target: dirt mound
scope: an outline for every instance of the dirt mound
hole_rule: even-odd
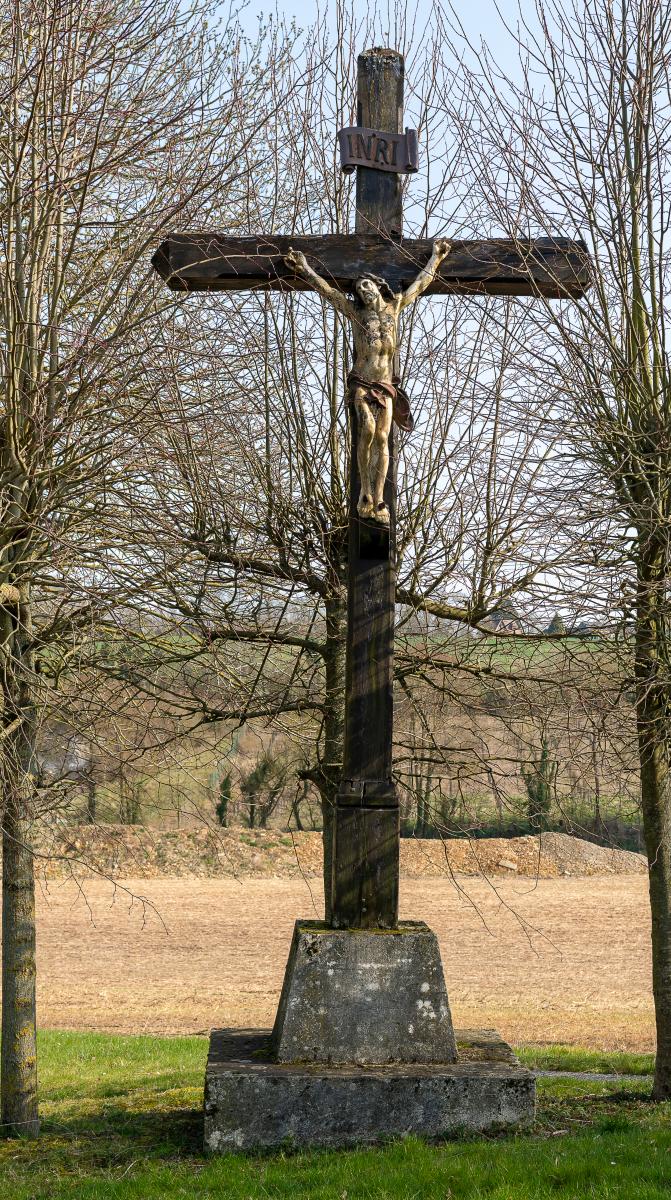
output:
[[[38,847],[38,869],[48,878],[104,876],[108,878],[241,877],[272,878],[320,877],[322,870],[322,846],[320,833],[285,833],[273,830],[211,829],[165,831],[119,825],[55,826],[41,834]],[[646,873],[646,860],[641,854],[603,847],[565,834],[549,833],[508,839],[460,839],[439,840],[401,839],[401,875],[410,878],[435,878],[449,874],[552,877]]]
[[[448,870],[469,875],[520,875],[545,878],[615,874],[639,874],[647,871],[645,856],[640,854],[601,846],[563,833],[545,833],[535,836],[526,836],[507,839],[451,839],[444,842],[408,839],[401,843],[401,872],[409,877],[431,876]]]

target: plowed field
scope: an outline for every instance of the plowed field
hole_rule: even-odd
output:
[[[206,1032],[212,1025],[269,1026],[273,1019],[295,918],[321,916],[319,879],[236,878],[127,880],[121,888],[102,881],[52,881],[42,887],[39,902],[39,1020],[43,1026],[164,1034]],[[494,1026],[513,1042],[564,1041],[602,1048],[654,1049],[654,1032],[650,986],[649,921],[645,875],[612,875],[608,877],[568,878],[419,878],[402,880],[402,916],[426,920],[439,936],[454,1019],[460,1026]]]

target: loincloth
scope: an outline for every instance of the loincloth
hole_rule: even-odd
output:
[[[348,401],[353,404],[355,391],[359,388],[365,392],[364,400],[372,407],[378,407],[384,411],[387,407],[388,403],[391,402],[394,422],[404,431],[411,432],[414,427],[414,420],[411,412],[409,398],[404,389],[399,386],[399,382],[396,376],[393,383],[366,380],[355,372],[350,372],[347,381]]]

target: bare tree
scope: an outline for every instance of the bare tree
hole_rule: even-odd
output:
[[[451,10],[445,13],[446,54],[458,47],[464,65],[436,102],[458,122],[472,222],[493,224],[506,237],[583,232],[594,260],[594,285],[579,305],[550,304],[530,314],[517,354],[535,380],[535,392],[554,395],[549,431],[560,429],[567,461],[572,461],[576,499],[573,559],[561,586],[594,611],[617,640],[622,662],[622,684],[634,692],[642,809],[649,870],[657,1057],[654,1098],[671,1097],[671,662],[669,594],[671,507],[671,363],[668,340],[671,190],[671,104],[670,100],[671,10],[658,0],[600,0],[588,5],[538,0],[510,33],[519,51],[519,69],[508,77],[496,64],[494,51],[466,46]]]
[[[113,498],[134,471],[132,448],[147,395],[145,360],[175,302],[148,286],[150,252],[160,231],[175,222],[217,213],[222,203],[235,214],[245,199],[239,181],[239,156],[254,156],[253,141],[276,100],[265,86],[265,48],[243,43],[235,26],[208,28],[208,8],[172,0],[120,0],[119,4],[16,0],[0,16],[0,56],[4,123],[0,141],[0,282],[2,385],[0,396],[0,606],[3,881],[1,1121],[6,1132],[37,1130],[33,836],[44,798],[36,745],[44,721],[66,713],[78,673],[83,680],[95,656],[102,619],[113,627],[116,610],[125,600],[110,567],[127,542],[127,531],[116,525]],[[281,37],[272,37],[268,56],[282,56]],[[135,595],[144,584],[137,573],[129,588]]]

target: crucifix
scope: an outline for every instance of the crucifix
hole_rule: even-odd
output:
[[[404,68],[402,55],[387,49],[372,49],[358,57],[357,126],[340,132],[344,169],[357,171],[355,232],[351,235],[230,237],[220,233],[174,233],[162,243],[151,262],[173,290],[315,289],[351,321],[355,351],[354,367],[348,386],[352,441],[349,506],[345,760],[333,818],[331,926],[337,929],[397,928],[400,833],[398,796],[392,777],[396,489],[396,441],[391,418],[410,432],[412,422],[398,367],[397,327],[400,310],[423,293],[579,297],[590,283],[589,255],[583,242],[564,239],[458,241],[405,239],[402,230],[402,173],[416,169],[416,139],[410,130],[402,131]]]

